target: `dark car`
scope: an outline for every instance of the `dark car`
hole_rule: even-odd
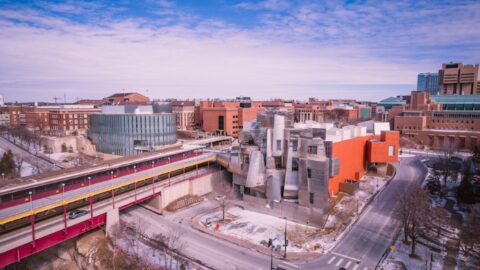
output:
[[[82,216],[87,214],[89,212],[86,210],[82,210],[76,209],[78,210],[75,210],[69,213],[68,217],[70,218],[68,219],[74,219]]]

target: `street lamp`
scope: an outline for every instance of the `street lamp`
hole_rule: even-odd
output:
[[[6,174],[2,172],[1,174],[2,176],[2,180],[4,180],[5,175]]]
[[[220,196],[216,196],[216,200],[220,202],[222,207],[222,221],[224,221],[225,217],[225,197],[227,196],[223,195],[218,195]]]
[[[136,172],[136,165],[133,166],[134,172],[135,174]]]
[[[89,175],[88,180],[89,193],[90,191],[91,193],[91,186],[90,188],[91,184],[91,178]]]
[[[115,172],[111,171],[110,173],[111,175],[111,179],[113,179],[113,173]]]
[[[154,168],[154,165],[155,161],[150,162],[152,163],[152,168]]]
[[[31,210],[33,213],[33,204],[32,195],[32,191],[29,191],[29,195],[30,205]]]

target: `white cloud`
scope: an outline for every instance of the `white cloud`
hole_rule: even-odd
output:
[[[108,20],[100,24],[81,24],[33,10],[0,10],[0,93],[11,99],[29,100],[33,99],[48,100],[65,92],[68,97],[102,97],[122,89],[146,91],[154,98],[175,97],[231,97],[239,95],[248,95],[259,98],[279,97],[300,98],[315,96],[322,98],[347,96],[362,99],[378,100],[414,86],[417,72],[434,71],[444,62],[453,60],[447,56],[438,61],[439,56],[455,50],[455,46],[446,49],[435,46],[460,41],[477,43],[478,29],[463,27],[459,25],[469,18],[475,21],[478,15],[459,7],[456,11],[467,17],[454,22],[442,22],[437,18],[419,24],[414,17],[416,13],[402,3],[379,7],[372,5],[349,7],[333,4],[327,7],[310,4],[290,8],[287,15],[270,12],[261,15],[261,25],[249,30],[234,26],[218,19],[201,19],[190,14],[182,13],[168,3],[159,3],[168,14],[183,17],[180,21],[165,16],[152,22],[146,18]],[[456,55],[468,54],[473,56],[468,63],[480,59],[478,47],[467,47]],[[260,2],[262,9],[275,10],[286,9],[279,1]],[[424,13],[433,17],[441,13],[435,6]],[[426,49],[414,51],[411,44],[425,44]],[[436,22],[447,31],[431,31]],[[400,8],[406,11],[402,16],[393,14]],[[396,23],[403,15],[406,22]],[[424,57],[414,58],[422,50]],[[194,20],[196,26],[186,26]],[[72,10],[63,6],[65,13]]]

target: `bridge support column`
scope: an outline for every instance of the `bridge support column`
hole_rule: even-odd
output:
[[[35,239],[36,241],[35,236],[35,217],[33,213],[32,214],[30,217],[31,224],[32,234],[32,245],[35,249]]]
[[[112,193],[112,207],[115,208],[115,193],[113,189],[111,193]]]
[[[66,233],[67,229],[67,207],[64,203],[63,205],[63,209],[64,223],[64,230]]]
[[[107,212],[106,225],[106,233],[108,236],[119,222],[119,209],[117,208],[115,208]]]
[[[89,197],[90,211],[91,218],[90,220],[92,224],[93,221],[93,197],[91,196]]]
[[[155,213],[161,214],[163,211],[162,198],[162,194],[158,194],[160,195],[156,196],[150,200],[147,201],[143,203],[144,206],[152,211],[157,212]]]

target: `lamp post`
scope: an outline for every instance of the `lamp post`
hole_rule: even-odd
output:
[[[29,191],[29,196],[31,212],[33,212],[33,204],[32,195],[32,191]]]
[[[224,195],[218,195],[220,196],[216,196],[216,200],[220,202],[222,207],[222,221],[224,221],[225,215],[225,200],[226,196]]]
[[[60,184],[62,185],[62,205],[64,202],[64,195],[65,187],[65,183]]]
[[[91,184],[91,178],[89,175],[88,180],[89,193],[90,191],[91,193],[91,186],[90,188]]]
[[[284,238],[284,249],[285,247],[284,257],[286,260],[287,254],[287,248],[288,244],[287,233],[287,217],[284,217],[285,221],[285,225]]]
[[[135,174],[136,172],[136,165],[133,166],[134,172]]]
[[[2,172],[1,174],[2,176],[2,180],[6,179],[5,178],[5,173]]]
[[[113,179],[113,173],[115,172],[111,171],[110,173],[111,175],[111,179]]]
[[[154,165],[155,161],[152,161],[152,168],[154,168]]]

